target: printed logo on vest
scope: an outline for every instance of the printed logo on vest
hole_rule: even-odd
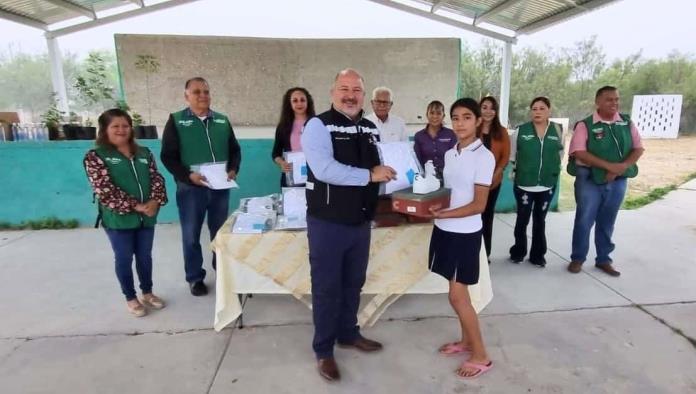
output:
[[[365,133],[370,133],[374,135],[380,135],[380,131],[376,128],[372,128],[363,126],[358,126],[360,132]]]
[[[145,158],[139,158],[139,161],[144,164],[148,164],[148,160]]]
[[[534,139],[534,136],[530,135],[522,135],[521,138],[525,141],[529,141]]]
[[[224,124],[226,123],[224,119],[214,119],[213,122],[216,123],[220,124]]]
[[[617,125],[624,126],[628,125],[628,122],[624,121],[618,121],[613,124]]]
[[[603,128],[596,128],[592,129],[592,131],[593,135],[594,133],[595,138],[599,140],[604,138],[605,134],[605,133]]]
[[[180,120],[178,123],[183,126],[186,127],[188,127],[192,125],[193,124],[193,120]]]
[[[560,139],[556,136],[552,135],[548,137],[548,139],[553,140],[559,141],[558,140]]]
[[[115,157],[108,157],[104,159],[114,165],[121,163],[122,159]]]

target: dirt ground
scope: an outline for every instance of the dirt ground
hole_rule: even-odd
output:
[[[696,134],[688,137],[682,136],[675,140],[649,139],[643,140],[643,144],[646,150],[639,162],[639,176],[629,181],[629,195],[633,196],[645,194],[654,188],[673,184],[678,185],[684,182],[685,177],[696,172]]]
[[[647,139],[643,140],[645,152],[639,161],[639,175],[635,178],[629,180],[629,188],[626,198],[644,195],[654,188],[667,186],[673,184],[678,185],[682,183],[688,175],[696,173],[696,135],[689,136],[681,136],[676,140],[660,139]],[[559,198],[559,210],[574,210],[573,185],[573,179],[563,171],[561,182],[561,194]]]

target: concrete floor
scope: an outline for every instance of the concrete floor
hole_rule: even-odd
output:
[[[638,211],[621,211],[615,233],[616,251],[613,257],[623,276],[614,279],[595,269],[589,260],[581,274],[571,275],[565,269],[569,255],[573,213],[550,213],[547,222],[549,251],[547,269],[539,269],[525,262],[517,266],[506,261],[506,252],[511,243],[514,214],[496,216],[492,271],[495,299],[482,313],[482,330],[496,368],[476,381],[462,381],[452,373],[462,359],[439,357],[434,350],[442,343],[457,337],[458,325],[444,295],[408,295],[396,302],[373,328],[364,330],[365,335],[383,341],[386,349],[378,354],[367,355],[340,349],[335,353],[343,375],[341,383],[327,384],[316,374],[311,345],[311,311],[289,296],[253,296],[245,312],[246,329],[212,330],[214,296],[192,298],[184,281],[178,227],[173,225],[157,226],[155,249],[155,291],[168,301],[168,307],[139,320],[128,316],[113,271],[111,250],[101,229],[0,232],[0,264],[4,276],[0,296],[0,393],[13,393],[465,393],[696,393],[696,180],[660,200]],[[213,273],[206,281],[213,285]]]

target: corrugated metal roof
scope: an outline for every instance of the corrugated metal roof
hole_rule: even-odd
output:
[[[442,21],[442,17],[454,15],[467,18],[464,22],[459,18],[460,27],[465,28],[469,25],[469,29],[486,35],[486,30],[499,33],[501,28],[507,30],[503,33],[513,38],[521,34],[528,34],[567,20],[581,14],[612,3],[619,0],[436,0],[432,1],[424,0],[370,0],[370,1],[427,17],[429,13],[435,19]],[[495,38],[502,37],[491,34]],[[425,7],[429,11],[422,11]]]
[[[499,39],[512,40],[519,34],[527,34],[619,0],[433,0],[369,0],[373,2],[464,28]],[[94,20],[101,20],[97,13],[129,5],[131,9],[139,7],[164,8],[156,4],[147,5],[141,0],[0,0],[0,18],[6,19],[51,31],[49,25],[66,22],[75,19],[75,25],[70,27],[71,32],[80,30],[80,25],[86,22],[84,29],[94,25]],[[172,3],[183,3],[183,0],[168,0]],[[505,30],[501,35],[500,28]]]
[[[37,24],[43,24],[45,30],[49,30],[49,25],[65,22],[80,17],[87,17],[90,19],[97,19],[96,13],[132,4],[133,8],[139,7],[140,1],[121,0],[0,0],[0,18],[8,19],[21,23],[24,18],[33,23],[26,23],[38,28]],[[79,19],[75,23],[80,23]]]

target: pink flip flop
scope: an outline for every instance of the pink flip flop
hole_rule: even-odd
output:
[[[490,360],[488,364],[484,364],[474,363],[469,361],[465,361],[467,362],[462,363],[458,370],[455,371],[455,372],[459,378],[466,379],[468,380],[477,378],[492,369],[493,364]],[[471,368],[476,370],[475,374],[471,376],[463,376],[459,373],[462,368]]]
[[[438,350],[439,354],[446,355],[446,356],[462,354],[463,353],[470,353],[472,349],[465,345],[461,345],[460,342],[451,342],[453,343],[448,343],[442,346]]]

